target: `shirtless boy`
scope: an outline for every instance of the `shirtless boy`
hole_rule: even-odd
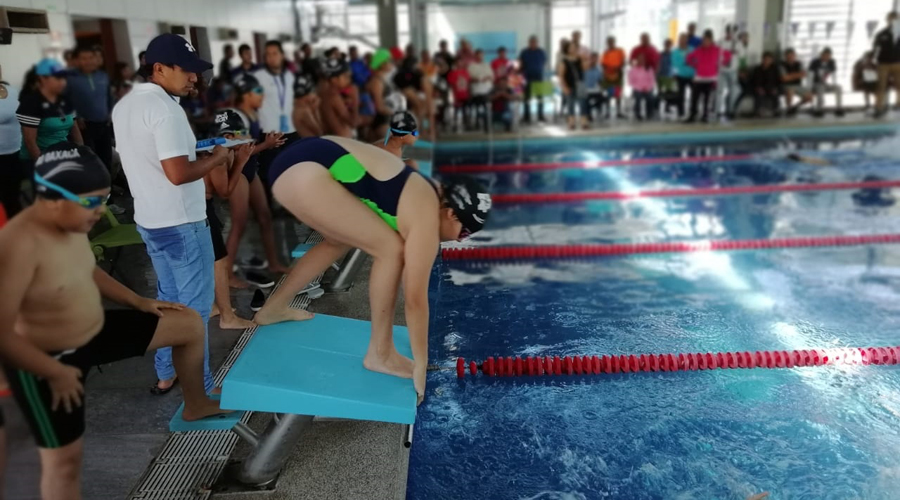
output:
[[[298,133],[302,138],[313,137],[318,137],[324,135],[324,129],[320,111],[320,100],[315,91],[314,83],[309,76],[299,74],[295,80],[294,89],[294,112],[293,121]]]
[[[0,297],[0,356],[14,396],[28,422],[39,447],[42,467],[41,491],[44,500],[80,500],[80,477],[85,423],[83,377],[92,366],[138,356],[164,346],[173,346],[173,362],[183,384],[185,420],[195,420],[225,412],[203,392],[204,329],[199,314],[182,306],[139,297],[96,267],[86,234],[105,212],[103,203],[110,193],[110,178],[105,166],[89,148],[63,142],[48,149],[35,163],[36,201],[0,230],[0,277],[4,290]],[[101,296],[132,309],[103,311]]]
[[[321,97],[321,116],[326,134],[349,138],[351,138],[356,125],[353,114],[348,108],[343,92],[352,85],[350,69],[347,64],[339,60],[329,59],[323,66],[324,80],[320,83]]]

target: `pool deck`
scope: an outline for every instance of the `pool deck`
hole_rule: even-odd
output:
[[[180,402],[180,389],[160,398],[150,395],[148,389],[155,381],[151,355],[103,367],[103,372],[92,371],[86,385],[89,395],[87,406],[87,431],[85,436],[84,499],[109,500],[125,498],[168,438],[168,422]],[[279,479],[276,491],[239,495],[248,499],[405,499],[409,454],[402,445],[401,426],[367,422],[317,421],[298,446]],[[821,119],[808,117],[774,120],[744,120],[732,123],[685,126],[676,122],[604,124],[592,130],[571,132],[558,125],[535,126],[514,134],[493,134],[494,141],[516,141],[535,138],[633,136],[640,134],[704,133],[739,132],[779,129],[800,130],[835,126],[835,130],[879,127],[887,131],[897,125],[890,119],[875,121],[859,112],[840,118],[832,116]],[[0,404],[7,417],[8,463],[6,474],[6,499],[37,500],[39,465],[36,448],[14,404],[6,397]],[[326,296],[313,302],[310,310],[320,313],[362,319],[370,317],[367,296],[368,268],[359,273],[356,285],[347,293]],[[155,292],[153,271],[143,247],[124,248],[118,258],[120,265],[116,276],[143,295],[152,296]],[[215,319],[210,324],[211,365],[218,366],[232,348],[240,332],[219,330]],[[298,242],[293,222],[284,217],[276,219],[276,232],[287,249]],[[242,316],[249,317],[250,290],[232,290],[233,302]],[[447,144],[486,140],[483,132],[443,136],[440,142]],[[260,246],[255,224],[249,224],[246,240],[256,249]],[[260,430],[270,416],[256,415],[250,425]],[[397,304],[395,324],[405,324],[402,301]],[[233,457],[238,458],[248,450],[240,444]],[[232,498],[231,494],[220,494],[212,498]]]

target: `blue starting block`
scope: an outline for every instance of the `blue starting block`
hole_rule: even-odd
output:
[[[284,323],[259,327],[224,380],[222,394],[222,407],[229,409],[310,415],[409,424],[414,423],[416,411],[416,395],[411,381],[366,370],[362,364],[370,338],[370,322],[320,315],[309,321]],[[400,353],[412,357],[406,328],[394,327],[395,345]]]
[[[306,254],[307,252],[315,246],[315,244],[300,244],[292,250],[291,255],[292,258],[299,258]]]
[[[240,421],[244,414],[244,412],[239,411],[195,421],[189,422],[183,420],[182,415],[184,408],[183,401],[169,423],[170,432],[204,431],[213,430],[230,430]],[[220,399],[220,395],[213,395],[209,398],[216,400]]]
[[[363,367],[362,362],[368,347],[371,331],[370,322],[321,315],[308,321],[259,326],[224,379],[221,398],[221,408],[239,410],[225,418],[215,418],[194,422],[183,422],[180,410],[169,424],[172,431],[186,431],[230,429],[250,443],[254,450],[243,462],[237,473],[237,479],[243,483],[258,486],[269,484],[275,479],[298,441],[315,416],[386,422],[413,425],[416,414],[416,395],[412,381],[369,371]],[[265,431],[259,435],[241,422],[242,411],[270,412],[276,414]],[[399,353],[412,357],[407,328],[394,327],[394,342]]]

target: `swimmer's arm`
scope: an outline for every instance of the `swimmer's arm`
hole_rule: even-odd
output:
[[[6,235],[0,234],[0,280],[3,284],[4,291],[0,296],[0,359],[9,366],[15,367],[45,379],[54,379],[66,371],[64,365],[35,346],[24,337],[15,333],[15,322],[28,288],[32,282],[37,269],[37,263],[34,257],[36,253],[33,242],[30,238],[10,233],[8,229]]]
[[[21,127],[22,131],[23,141],[28,152],[32,160],[36,160],[41,154],[40,150],[37,144],[37,137],[38,127]]]
[[[434,228],[439,225],[437,201],[433,200],[434,207],[423,207],[421,214],[434,214],[435,220],[431,223],[421,223],[418,227],[411,229],[405,240],[403,285],[405,305],[405,312],[415,366],[420,368],[428,365],[428,335],[429,315],[428,292],[430,276],[440,244],[438,235]]]
[[[346,108],[342,99],[329,98],[327,102],[327,107],[324,111],[323,116],[327,130],[334,135],[343,135],[347,128],[348,120]]]
[[[214,195],[223,198],[227,199],[231,191],[228,191],[229,183],[229,173],[225,165],[220,166],[215,168],[208,173],[206,177]]]
[[[103,297],[120,305],[136,308],[142,299],[139,295],[113,278],[99,267],[95,266],[93,277],[94,281]]]

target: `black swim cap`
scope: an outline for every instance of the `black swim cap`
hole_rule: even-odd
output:
[[[491,196],[487,189],[478,181],[472,178],[463,176],[454,176],[442,179],[444,204],[452,209],[458,220],[462,223],[464,236],[474,234],[483,228],[489,216],[492,206]]]
[[[109,172],[101,160],[90,148],[69,142],[62,142],[49,147],[36,161],[34,168],[35,176],[64,189],[76,195],[80,195],[111,188],[111,180]],[[35,182],[35,191],[38,196],[47,199],[61,199],[65,196],[45,185]]]
[[[229,134],[240,136],[249,134],[247,123],[238,111],[230,108],[218,110],[214,117],[214,133],[218,136]]]
[[[260,82],[253,75],[246,73],[242,73],[234,77],[232,83],[238,95],[241,95],[253,92],[258,88],[261,88]]]
[[[415,117],[408,111],[400,111],[393,114],[390,120],[390,130],[393,135],[407,135],[417,131],[417,122]]]
[[[309,77],[301,74],[297,76],[295,80],[293,89],[295,98],[301,98],[306,96],[310,94],[314,91],[314,84],[313,80]]]
[[[349,64],[339,59],[333,59],[329,58],[323,62],[322,66],[325,77],[330,79],[341,75],[342,74],[350,72]]]

